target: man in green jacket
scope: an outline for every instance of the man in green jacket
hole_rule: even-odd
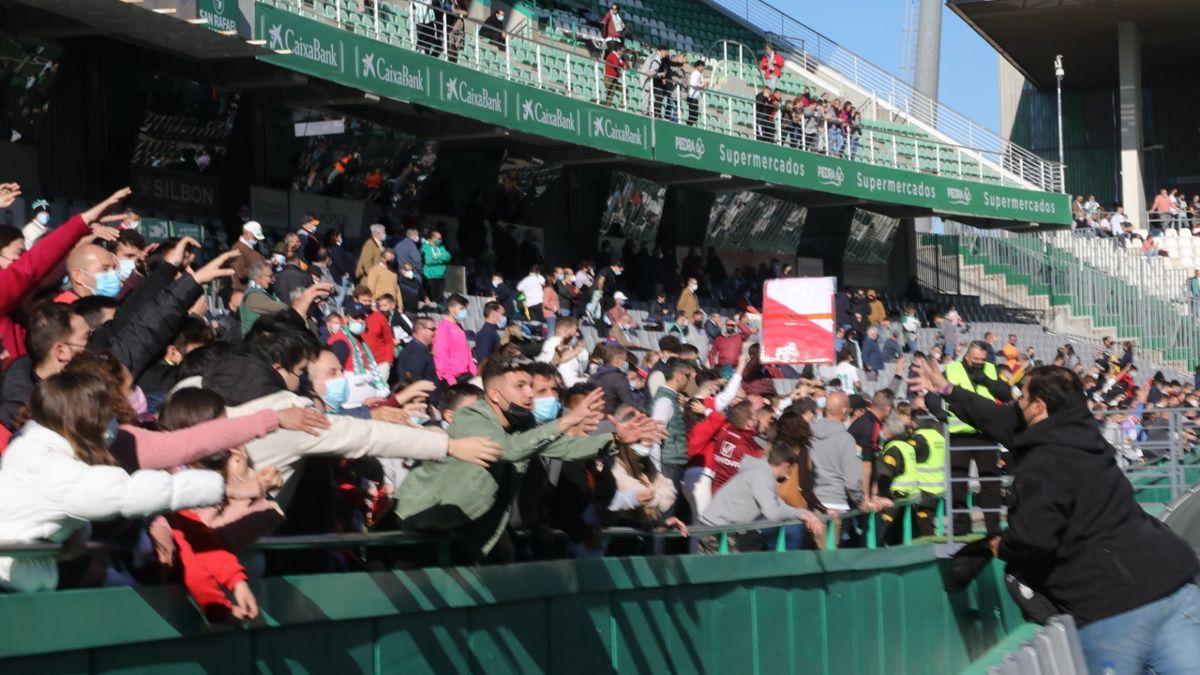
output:
[[[426,292],[434,302],[440,304],[444,298],[445,277],[446,267],[451,259],[451,255],[444,245],[442,233],[438,230],[434,230],[422,243],[421,250],[424,267],[424,276],[428,283]]]
[[[651,444],[662,441],[662,428],[644,414],[622,421],[609,417],[615,432],[592,435],[603,418],[603,392],[598,388],[562,418],[537,426],[533,414],[532,378],[525,360],[491,359],[482,375],[485,400],[458,410],[448,432],[451,438],[483,435],[502,444],[501,461],[487,469],[462,462],[425,462],[413,470],[397,492],[396,511],[406,529],[424,531],[457,529],[464,553],[474,561],[487,554],[500,538],[509,519],[510,510],[530,460],[537,455],[571,461],[590,458],[610,451],[614,442]]]

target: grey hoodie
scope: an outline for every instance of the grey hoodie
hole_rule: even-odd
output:
[[[862,497],[861,461],[854,439],[841,423],[825,418],[820,418],[811,423],[812,441],[810,451],[813,473],[814,494],[824,504],[847,504],[854,509]]]
[[[804,515],[806,511],[786,505],[778,495],[776,478],[767,460],[746,455],[742,458],[738,473],[724,485],[714,497],[701,518],[702,523],[716,526],[752,523],[759,520],[773,521],[794,520]]]

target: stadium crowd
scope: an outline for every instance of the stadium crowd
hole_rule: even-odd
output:
[[[125,189],[61,224],[38,217],[24,230],[0,228],[0,335],[5,369],[0,394],[0,543],[61,543],[58,555],[0,558],[0,587],[12,592],[181,580],[211,621],[253,618],[258,610],[247,579],[257,574],[372,568],[406,561],[392,549],[261,553],[252,544],[263,535],[403,531],[448,536],[458,562],[474,563],[637,552],[636,540],[608,535],[614,525],[645,532],[708,527],[675,552],[720,550],[711,528],[781,520],[789,549],[864,545],[869,535],[861,513],[880,512],[879,543],[899,543],[909,503],[916,533],[932,535],[937,502],[945,496],[945,454],[974,430],[942,407],[946,391],[932,389],[922,363],[941,363],[949,382],[1001,402],[1018,397],[1043,364],[1077,372],[1093,412],[1105,416],[1105,433],[1127,463],[1139,462],[1140,440],[1166,431],[1156,409],[1200,405],[1196,386],[1154,378],[1138,386],[1132,346],[1119,353],[1109,339],[1089,362],[1067,348],[1048,356],[1022,349],[1015,336],[960,343],[968,327],[952,306],[931,316],[940,338],[927,355],[917,351],[918,309],[911,304],[892,317],[875,291],[847,289],[836,296],[836,363],[799,369],[763,363],[757,338],[762,281],[792,272],[779,262],[727,272],[716,251],[688,253],[677,270],[638,246],[568,266],[545,266],[533,250],[515,274],[480,263],[465,271],[472,297],[448,291],[450,271],[462,253],[448,249],[442,227],[394,230],[375,224],[355,254],[340,231],[310,217],[271,248],[258,222],[245,221],[233,246],[202,263],[191,238],[146,243]],[[981,478],[1001,472],[996,449],[952,465],[964,477],[973,459]],[[729,550],[758,550],[769,536],[752,529],[729,538]],[[1000,482],[984,482],[978,502],[999,505]],[[0,207],[22,198],[19,185],[0,185]],[[955,485],[953,501],[965,508],[966,483]],[[987,533],[999,533],[999,514],[987,514]],[[974,526],[963,510],[956,533]],[[496,225],[493,242],[513,235]]]

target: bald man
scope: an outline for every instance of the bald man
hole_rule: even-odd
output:
[[[66,269],[70,287],[53,298],[55,302],[70,304],[81,298],[96,295],[106,297],[116,297],[121,288],[121,280],[118,273],[118,264],[114,254],[96,244],[83,244],[72,250],[67,259]]]
[[[828,511],[841,513],[860,506],[863,498],[861,464],[857,447],[845,424],[849,410],[849,401],[846,393],[834,391],[827,395],[823,417],[812,422],[812,443],[810,451],[813,470],[814,493]]]

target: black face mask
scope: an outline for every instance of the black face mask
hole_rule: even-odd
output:
[[[969,378],[973,381],[981,380],[985,378],[984,371],[984,364],[968,364],[964,366]]]
[[[508,432],[522,432],[535,428],[537,424],[533,411],[522,407],[514,403],[509,403],[504,412],[505,417],[509,425]]]

